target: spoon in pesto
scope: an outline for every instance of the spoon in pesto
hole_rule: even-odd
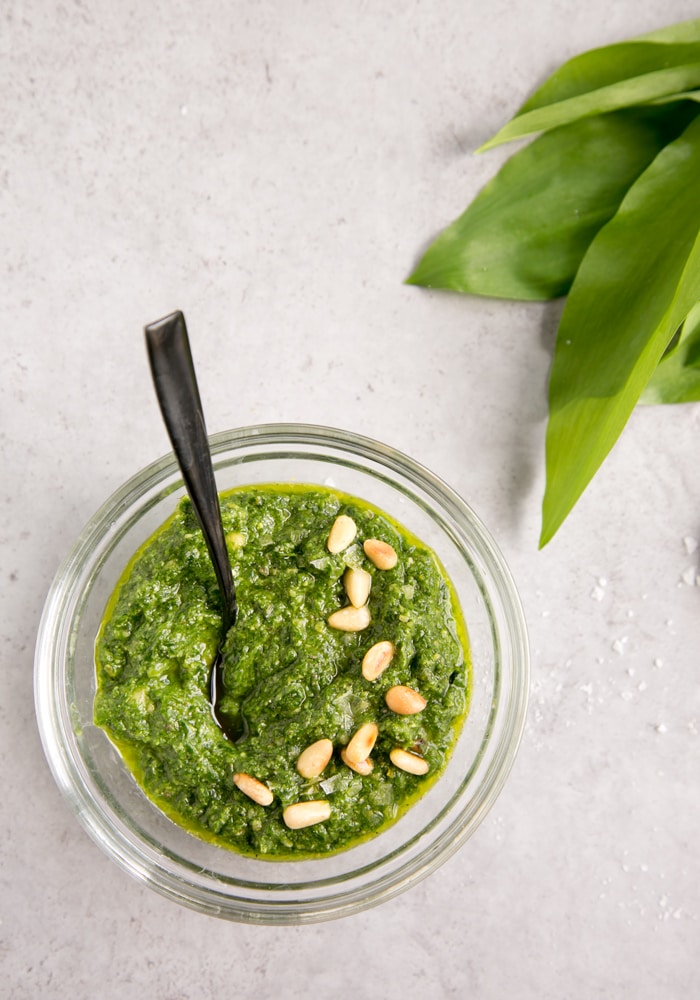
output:
[[[222,598],[222,637],[210,674],[210,699],[214,718],[224,733],[232,740],[238,737],[231,720],[220,712],[219,705],[222,692],[222,645],[229,630],[235,623],[237,612],[236,596],[230,561],[227,552],[219,502],[203,412],[184,316],[181,311],[177,311],[145,327],[146,343],[155,390],[161,411],[188,494],[202,531],[214,569]]]

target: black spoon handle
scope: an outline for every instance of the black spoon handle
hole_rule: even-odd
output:
[[[150,364],[156,393],[165,424],[191,501],[206,541],[224,602],[224,627],[226,631],[235,622],[236,610],[235,588],[225,542],[217,491],[202,407],[183,312],[177,311],[145,327],[145,334]]]

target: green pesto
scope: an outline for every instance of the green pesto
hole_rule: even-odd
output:
[[[191,504],[183,499],[174,515],[136,552],[109,603],[96,645],[97,689],[94,720],[109,734],[141,788],[170,818],[196,835],[249,856],[299,858],[336,852],[359,842],[395,821],[441,773],[467,713],[471,681],[467,634],[452,588],[434,554],[383,512],[358,499],[322,487],[272,485],[233,490],[221,496],[222,514],[240,611],[224,647],[224,707],[230,716],[245,719],[247,735],[235,743],[227,739],[214,721],[209,702],[209,676],[220,638],[220,602],[214,575]],[[326,624],[329,614],[348,603],[341,578],[349,565],[371,572],[370,625],[360,633],[343,633]],[[374,720],[379,728],[371,775],[359,776],[340,760],[339,752],[360,724]],[[293,802],[325,798],[331,803],[331,818],[307,829],[289,830],[282,820],[282,809]],[[303,779],[294,767],[301,751],[320,738],[330,738],[336,751],[323,773],[316,779]],[[405,717],[393,714],[383,701],[387,689],[403,683],[419,691],[428,702],[421,714]],[[361,677],[362,656],[371,645],[389,638],[397,649],[389,668],[373,683]],[[325,544],[333,521],[340,512],[350,515],[359,527],[355,541],[342,554],[330,555]],[[396,568],[380,572],[366,559],[361,542],[372,537],[389,542],[399,554]],[[247,798],[232,782],[235,772],[245,772],[266,783],[275,795],[267,808]],[[422,755],[431,767],[422,778],[395,769],[388,756],[395,745]]]

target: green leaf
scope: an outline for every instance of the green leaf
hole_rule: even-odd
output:
[[[672,347],[666,351],[646,386],[639,400],[644,404],[679,403],[700,401],[700,302],[694,306],[682,327],[678,339],[672,342]]]
[[[684,100],[691,100],[696,102],[700,101],[700,90],[690,90],[660,98],[651,103],[656,106],[663,105]]]
[[[655,38],[638,39],[588,51],[566,62],[544,83],[501,130],[481,147],[482,151],[506,142],[566,124],[584,117],[612,111],[638,104],[648,103],[700,87],[700,40],[682,41],[664,40],[658,32]],[[694,40],[700,31],[700,21],[691,21],[688,27],[688,37]]]
[[[637,36],[636,41],[653,41],[675,43],[677,42],[684,43],[700,41],[700,19],[694,19],[666,26],[653,32],[641,36]]]
[[[629,190],[615,216],[599,231],[584,257],[569,294],[559,327],[549,386],[549,418],[546,437],[547,473],[540,547],[552,538],[613,446],[672,337],[700,297],[700,119],[695,119],[678,139],[666,146]]]
[[[488,296],[532,300],[553,298],[567,293],[584,253],[598,230],[615,212],[627,190],[665,144],[677,137],[700,110],[693,102],[681,102],[674,107],[630,109],[580,121],[545,134],[511,157],[459,218],[436,238],[409,278],[407,283]]]

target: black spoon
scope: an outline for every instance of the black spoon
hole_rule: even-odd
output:
[[[222,691],[222,663],[221,646],[237,615],[235,587],[225,541],[218,496],[202,407],[183,312],[177,311],[145,327],[145,334],[150,365],[156,393],[162,414],[184,482],[206,542],[222,597],[222,639],[211,671],[210,684],[210,699],[215,720],[231,740],[241,735],[234,730],[232,721],[220,713],[219,704]]]

